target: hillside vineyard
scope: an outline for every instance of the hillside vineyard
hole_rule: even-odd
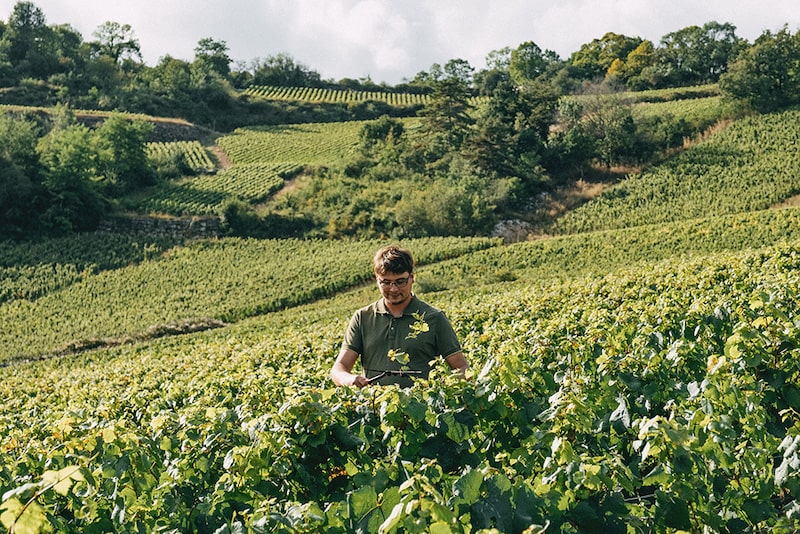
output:
[[[627,178],[561,220],[550,237],[507,245],[494,238],[430,238],[400,241],[419,254],[418,291],[448,313],[472,365],[468,382],[449,375],[442,364],[411,388],[334,388],[327,376],[351,309],[375,296],[368,257],[387,239],[359,240],[221,238],[186,242],[138,235],[80,235],[30,244],[1,244],[0,361],[7,372],[0,386],[0,519],[4,527],[63,532],[121,531],[370,532],[548,532],[792,531],[798,529],[800,370],[800,209],[772,207],[798,191],[794,147],[797,111],[739,120],[667,161]],[[233,166],[149,192],[147,203],[176,197],[192,211],[187,188],[256,199],[265,193],[249,189],[245,168],[269,181],[270,170],[340,157],[359,135],[354,124],[241,129],[221,139]]]

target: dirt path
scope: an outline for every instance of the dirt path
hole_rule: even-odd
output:
[[[227,154],[217,145],[213,145],[206,148],[214,155],[216,159],[220,168],[223,170],[230,168],[233,165]]]

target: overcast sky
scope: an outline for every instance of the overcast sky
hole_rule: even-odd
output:
[[[484,68],[487,53],[507,46],[512,48],[531,40],[543,49],[554,50],[565,60],[587,42],[611,32],[649,39],[657,45],[665,34],[690,26],[713,21],[735,25],[737,35],[751,42],[765,30],[778,31],[786,24],[793,34],[800,28],[800,9],[796,0],[384,0],[33,0],[45,14],[48,25],[68,23],[90,41],[93,33],[106,20],[130,25],[139,41],[145,62],[153,67],[165,55],[192,61],[198,40],[208,37],[227,43],[233,61],[249,63],[254,59],[287,52],[296,62],[320,73],[323,79],[360,78],[370,77],[376,83],[398,84],[437,63],[443,66],[449,59],[464,59],[477,69]],[[0,18],[7,22],[16,0],[0,0]]]

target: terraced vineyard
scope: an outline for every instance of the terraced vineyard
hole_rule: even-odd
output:
[[[340,103],[349,104],[373,101],[382,102],[397,107],[405,107],[424,106],[430,99],[430,94],[403,93],[384,91],[372,91],[320,88],[298,87],[262,86],[252,86],[246,90],[245,94],[258,98],[273,100],[318,103],[330,103],[335,104]],[[478,105],[486,98],[474,97],[469,100],[471,105]]]
[[[797,145],[800,140],[800,111],[789,111],[780,113],[743,119],[698,145],[674,158],[639,175],[630,176],[592,201],[570,213],[557,223],[555,230],[564,233],[628,227],[761,210],[776,204],[800,192],[800,152],[786,149]]]
[[[303,165],[328,165],[340,160],[352,151],[358,146],[358,134],[366,121],[351,121],[335,123],[317,123],[261,127],[257,128],[241,128],[219,139],[218,143],[235,165],[262,163],[293,163]]]
[[[156,142],[148,143],[147,148],[148,156],[152,157],[162,156],[173,157],[178,154],[182,154],[186,162],[191,169],[197,173],[204,172],[210,172],[216,167],[206,150],[199,141],[175,141],[173,142]]]
[[[286,179],[301,171],[301,166],[293,163],[281,164],[250,164],[240,165],[223,170],[215,174],[202,175],[198,177],[162,183],[145,198],[137,203],[137,209],[143,212],[176,215],[196,215],[217,214],[224,203],[231,198],[237,198],[254,204],[264,200],[284,186]]]
[[[215,174],[206,174],[196,177],[161,184],[136,203],[137,209],[144,212],[177,215],[194,215],[215,214],[228,199],[237,198],[253,204],[263,201],[285,184],[286,179],[301,171],[305,165],[327,165],[343,159],[358,146],[358,135],[364,123],[356,121],[341,123],[323,123],[252,128],[241,128],[218,139],[218,144],[234,165]]]

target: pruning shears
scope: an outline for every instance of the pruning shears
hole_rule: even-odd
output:
[[[379,374],[367,379],[367,383],[371,383],[380,379],[386,376],[410,376],[421,375],[423,371],[417,370],[386,370],[379,372]],[[376,370],[369,369],[369,371],[374,371]]]

